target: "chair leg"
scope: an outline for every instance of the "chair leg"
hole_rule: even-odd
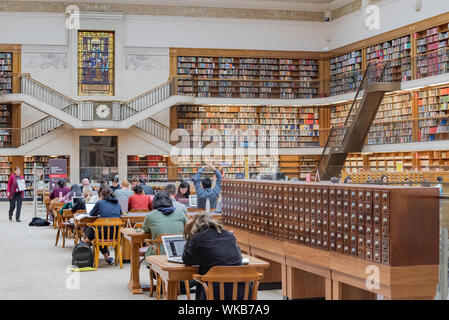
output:
[[[67,232],[67,230],[64,226],[63,228],[62,235],[62,247],[65,248],[65,240]]]
[[[154,273],[152,269],[151,268],[149,272],[150,282],[150,290],[149,294],[151,298],[152,297],[154,292],[154,284],[153,280],[154,276]]]
[[[161,290],[161,279],[157,273],[156,276],[157,281],[156,290],[156,294],[157,300],[160,300]]]
[[[60,233],[60,229],[58,229],[57,232],[55,244],[55,246],[57,246],[59,238]]]
[[[94,264],[94,268],[97,269],[98,269],[99,259],[99,255],[100,249],[99,251],[99,246],[96,246],[95,249]]]
[[[188,301],[189,300],[191,300],[190,292],[189,281],[187,280],[184,281],[185,289]]]
[[[122,268],[123,270],[123,263],[122,248],[120,244],[118,244],[119,261],[119,262],[121,270]]]

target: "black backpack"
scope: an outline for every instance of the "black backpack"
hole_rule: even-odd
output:
[[[77,266],[79,268],[90,267],[94,267],[94,258],[93,251],[89,245],[90,244],[84,243],[86,242],[81,242],[76,245],[75,246],[72,253],[72,264],[73,266]]]
[[[35,216],[29,224],[29,226],[46,226],[50,225],[50,222],[47,221],[43,219],[36,217]]]

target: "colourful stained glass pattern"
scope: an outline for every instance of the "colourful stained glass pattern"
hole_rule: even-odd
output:
[[[114,96],[114,32],[100,31],[78,31],[78,95],[105,95]]]

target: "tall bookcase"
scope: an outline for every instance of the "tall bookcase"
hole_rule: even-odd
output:
[[[420,32],[416,33],[417,43],[417,77],[418,79],[449,72],[449,64],[447,51],[449,48],[449,28],[447,22],[446,24],[430,28]]]
[[[412,56],[411,52],[412,48],[411,38],[410,34],[405,36],[401,37],[368,47],[366,50],[366,57],[367,63],[378,60],[381,61],[387,61],[391,64],[386,68],[385,73],[386,78],[391,81],[408,81],[412,79]]]
[[[140,155],[128,155],[127,159],[128,181],[130,181],[134,178],[145,178],[151,182],[168,182],[168,161],[166,156],[152,155],[144,156]]]
[[[417,93],[416,94],[418,109],[418,115],[419,119],[418,124],[419,128],[418,141],[424,141],[445,140],[449,139],[449,126],[448,122],[449,114],[449,86],[442,87],[424,90]]]
[[[191,141],[182,141],[177,146],[184,147],[203,147],[213,141],[215,147],[235,147],[244,148],[267,147],[293,148],[306,147],[319,147],[319,138],[320,128],[318,107],[302,107],[232,106],[193,106],[176,106],[177,128],[186,130],[193,135]]]
[[[178,77],[177,89],[179,94],[203,97],[240,98],[279,98],[284,99],[315,98],[320,96],[320,65],[321,57],[320,53],[308,52],[292,52],[253,50],[227,50],[170,48],[171,60],[171,77]]]
[[[337,95],[346,93],[356,91],[360,84],[363,76],[362,71],[362,50],[357,50],[351,52],[344,55],[339,56],[330,59],[330,95]]]
[[[10,104],[0,104],[0,148],[4,148],[11,147],[12,145],[12,136],[13,130],[10,129],[13,128],[12,113],[12,105]]]
[[[11,173],[11,157],[9,156],[0,156],[0,200],[6,200],[7,198],[7,193],[6,195],[7,189],[7,185],[9,177]]]

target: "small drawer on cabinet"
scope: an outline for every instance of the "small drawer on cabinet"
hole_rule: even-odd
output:
[[[350,223],[353,224],[357,224],[357,220],[358,216],[357,213],[354,212],[350,214]]]
[[[390,255],[388,251],[384,252],[383,250],[382,252],[382,258],[381,263],[384,264],[389,264],[390,262]]]
[[[359,247],[357,250],[358,254],[357,252],[357,255],[359,258],[364,258],[365,256],[365,250],[362,246],[362,248]]]
[[[376,250],[381,250],[382,242],[380,238],[376,237],[374,238],[373,239],[373,249]]]
[[[358,247],[365,247],[365,237],[363,236],[358,236],[358,238],[357,243]]]
[[[317,243],[316,245],[316,237],[311,237],[311,239],[310,243],[311,247],[316,247]]]
[[[357,217],[357,222],[359,225],[363,225],[365,222],[365,217],[363,213],[359,213]]]
[[[365,235],[368,237],[372,237],[373,235],[373,230],[371,226],[369,225],[365,225]]]
[[[372,214],[365,214],[365,224],[367,225],[371,225],[373,222],[372,218]]]
[[[362,225],[358,226],[357,227],[357,233],[360,237],[361,234],[363,237],[364,233],[364,226]]]
[[[382,206],[382,214],[385,215],[389,215],[390,210],[389,209],[389,203],[383,203]]]
[[[357,194],[358,194],[357,190],[353,189],[351,189],[350,194],[350,199],[353,200],[357,200]]]
[[[356,235],[358,234],[357,229],[357,225],[351,224],[350,229],[350,234],[352,235]]]
[[[366,235],[365,240],[365,247],[368,248],[372,249],[373,247],[373,242],[372,237],[367,237]]]
[[[389,191],[382,191],[382,203],[385,203],[390,202],[389,199],[390,201],[390,196]]]
[[[305,236],[301,235],[299,237],[299,243],[301,244],[305,244]]]
[[[382,201],[381,200],[381,191],[379,190],[374,190],[373,193],[373,201],[378,202]]]
[[[373,227],[373,236],[379,238],[380,238],[382,234],[381,233],[381,229],[378,227]]]
[[[350,212],[357,212],[357,208],[358,208],[357,206],[357,202],[353,201],[351,201],[350,206]]]
[[[381,251],[377,250],[373,250],[373,259],[372,261],[377,263],[381,263]]]
[[[357,248],[352,246],[351,245],[350,251],[350,255],[354,257],[357,257]]]
[[[343,203],[343,210],[345,211],[349,211],[350,205],[350,201],[344,200]]]
[[[389,239],[382,239],[382,251],[389,251]]]
[[[365,248],[365,259],[371,261],[372,261],[372,253],[373,253],[372,249],[368,248]]]
[[[325,199],[329,199],[329,189],[327,187],[323,187],[321,190],[321,192],[323,200]]]
[[[330,240],[329,249],[329,250],[334,251],[336,251],[336,243],[331,241]]]
[[[336,192],[335,188],[329,188],[329,192],[328,190],[329,195],[329,199],[331,200],[335,200],[336,196]]]
[[[365,199],[365,190],[363,189],[358,189],[357,192],[357,197],[358,201],[364,201]]]
[[[350,217],[349,212],[345,211],[343,213],[343,222],[346,223],[350,223]]]
[[[380,203],[373,203],[373,214],[380,214],[381,212],[381,208]]]
[[[351,235],[350,238],[350,243],[351,247],[357,247],[357,236],[355,235]]]
[[[336,199],[343,199],[343,189],[341,188],[337,188],[335,192],[336,196]]]
[[[337,251],[336,249],[337,253],[343,253],[343,244],[341,243],[337,243]]]
[[[345,189],[347,188],[343,189],[343,200],[349,200],[350,198],[350,189]]]
[[[305,197],[310,197],[310,187],[305,187],[304,189],[304,193]]]
[[[364,206],[365,210],[364,208],[365,213],[371,213],[373,212],[372,203],[370,202],[364,202]]]
[[[343,201],[341,200],[337,200],[336,202],[336,206],[337,210],[342,210],[343,208]]]

